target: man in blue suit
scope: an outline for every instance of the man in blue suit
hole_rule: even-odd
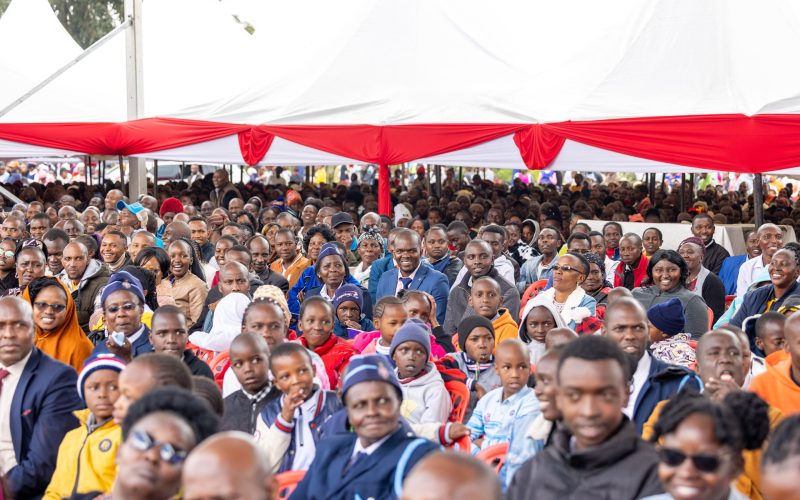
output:
[[[31,499],[41,497],[49,483],[55,468],[59,445],[66,433],[80,424],[71,412],[84,407],[76,390],[77,375],[73,368],[51,358],[34,346],[35,333],[32,309],[28,303],[17,297],[3,297],[0,301],[0,407],[3,416],[0,420],[0,470],[7,480],[13,497]]]
[[[399,291],[405,289],[419,290],[429,293],[435,299],[437,312],[437,319],[440,323],[444,323],[449,292],[449,281],[445,275],[437,271],[430,265],[422,262],[422,253],[420,237],[416,232],[408,229],[402,229],[396,233],[394,245],[394,255],[398,267],[382,274],[378,283],[377,294],[377,300],[385,296],[396,296]]]

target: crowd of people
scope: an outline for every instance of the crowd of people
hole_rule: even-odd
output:
[[[277,498],[466,498],[775,499],[798,498],[800,452],[800,243],[784,242],[785,228],[800,223],[790,184],[768,199],[767,223],[745,232],[747,254],[733,255],[714,238],[719,226],[751,221],[754,203],[746,188],[725,194],[712,186],[694,193],[688,212],[681,212],[674,187],[590,180],[577,173],[563,184],[460,182],[449,169],[435,197],[424,171],[408,184],[393,183],[392,216],[379,215],[374,185],[354,175],[346,185],[304,184],[275,175],[273,184],[233,184],[224,168],[189,180],[158,185],[151,193],[131,200],[114,184],[12,182],[4,186],[23,201],[0,213],[0,463],[5,497],[62,499]],[[666,249],[660,223],[687,223],[694,235]],[[641,222],[639,231],[625,232],[620,222]],[[600,232],[581,220],[605,220]]]

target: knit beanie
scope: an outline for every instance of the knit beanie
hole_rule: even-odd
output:
[[[143,306],[145,303],[145,299],[141,283],[138,279],[129,273],[124,271],[119,271],[111,275],[108,282],[101,295],[101,306],[103,306],[108,296],[116,291],[125,290],[134,293],[139,299]]]
[[[396,332],[391,342],[389,355],[392,357],[396,349],[403,343],[410,341],[416,342],[425,348],[428,357],[430,357],[431,352],[430,335],[427,326],[419,319],[413,318],[406,321]]]
[[[482,327],[486,328],[492,333],[493,338],[495,334],[493,325],[491,321],[484,317],[479,315],[472,315],[464,318],[459,324],[457,328],[458,340],[459,346],[462,351],[466,352],[465,344],[469,335],[475,328]]]
[[[387,359],[381,355],[356,355],[351,357],[346,372],[342,381],[342,401],[346,401],[346,395],[350,388],[360,383],[374,381],[384,382],[390,384],[396,391],[400,400],[402,401],[403,395],[401,387]]]
[[[344,266],[345,272],[345,277],[349,276],[349,269],[345,258],[342,254],[339,248],[335,242],[328,242],[323,245],[320,250],[317,260],[315,264],[315,270],[318,274],[322,261],[325,257],[333,255],[337,256],[341,259]]]
[[[77,381],[77,390],[80,397],[85,403],[84,386],[86,379],[94,372],[100,370],[111,370],[119,373],[125,368],[126,364],[123,360],[110,353],[98,353],[87,358],[79,375]]]
[[[670,336],[683,332],[685,325],[685,316],[682,304],[678,298],[673,298],[665,302],[651,306],[647,312],[648,320],[657,328],[666,334]]]
[[[339,287],[334,294],[333,303],[334,311],[338,309],[339,305],[344,302],[349,301],[355,302],[361,312],[363,308],[363,292],[359,286],[347,283]]]
[[[163,201],[159,210],[159,214],[162,219],[166,213],[172,213],[176,214],[184,212],[184,207],[180,200],[174,197],[169,197]]]

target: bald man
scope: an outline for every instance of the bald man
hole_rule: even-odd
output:
[[[183,469],[183,496],[184,500],[210,500],[222,498],[257,500],[270,500],[277,497],[277,485],[269,470],[266,455],[256,445],[251,436],[237,431],[230,431],[217,434],[207,439],[191,451],[185,462]]]
[[[191,231],[188,224],[184,222],[172,220],[174,221],[167,225],[163,236],[164,248],[167,248],[171,242],[180,238],[191,239]]]
[[[437,452],[429,455],[417,464],[404,481],[401,500],[500,500],[502,497],[500,485],[497,475],[484,463],[466,454],[455,452]]]
[[[109,267],[97,260],[89,257],[89,252],[85,244],[79,241],[73,241],[65,246],[61,258],[63,270],[57,277],[69,288],[76,306],[78,321],[82,329],[88,334],[90,330],[90,318],[94,311],[95,300],[105,287],[110,276]]]

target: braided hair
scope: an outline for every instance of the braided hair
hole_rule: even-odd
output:
[[[730,392],[721,403],[713,401],[706,395],[687,389],[673,396],[665,405],[654,427],[654,433],[650,441],[656,442],[662,437],[675,431],[684,420],[692,415],[706,415],[713,418],[715,439],[722,445],[729,447],[740,456],[743,450],[755,450],[761,447],[769,432],[769,424],[768,405],[763,400],[753,393],[745,391]]]

